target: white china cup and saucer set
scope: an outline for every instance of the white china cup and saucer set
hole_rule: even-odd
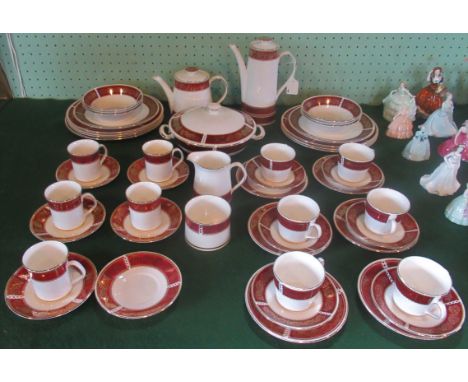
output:
[[[409,249],[415,245],[419,238],[420,232],[419,226],[413,216],[409,214],[410,202],[401,192],[388,188],[377,188],[370,191],[365,198],[360,198],[348,200],[342,203],[334,211],[334,222],[337,229],[345,239],[358,246],[371,251],[385,253],[398,253]]]
[[[254,273],[247,284],[245,292],[245,301],[248,312],[259,327],[272,336],[284,341],[295,343],[316,343],[330,338],[341,330],[346,321],[348,313],[348,301],[342,288],[335,278],[325,271],[322,260],[302,251],[292,251],[280,255],[275,262],[264,266]]]
[[[431,259],[419,256],[411,256],[403,259],[387,258],[374,261],[363,269],[358,280],[358,289],[359,295],[365,307],[378,322],[397,333],[410,338],[424,340],[436,340],[445,338],[461,329],[465,319],[465,310],[462,300],[453,287],[450,274],[444,267]]]

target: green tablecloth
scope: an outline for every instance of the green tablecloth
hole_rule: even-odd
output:
[[[360,270],[368,263],[384,256],[358,248],[347,241],[335,230],[331,245],[322,255],[326,262],[326,269],[340,281],[349,299],[349,317],[341,332],[329,340],[315,345],[297,346],[280,341],[263,332],[251,319],[244,306],[244,289],[247,281],[256,270],[277,258],[261,249],[249,238],[246,224],[251,212],[270,201],[253,196],[240,189],[234,194],[232,221],[232,241],[228,246],[214,253],[200,253],[185,244],[182,226],[171,238],[151,244],[135,244],[124,241],[111,230],[108,219],[114,208],[124,200],[124,192],[129,183],[125,175],[129,164],[141,156],[141,146],[145,141],[159,137],[156,131],[137,139],[106,143],[110,154],[120,162],[122,172],[114,182],[92,192],[107,208],[107,220],[101,229],[89,237],[68,245],[70,250],[89,256],[99,270],[112,259],[125,253],[141,250],[160,252],[172,258],[179,266],[183,275],[183,288],[177,301],[166,312],[144,320],[130,321],[114,318],[101,309],[93,296],[73,313],[57,319],[33,322],[15,316],[0,302],[0,347],[90,348],[280,348],[299,347],[322,348],[468,348],[466,330],[441,341],[429,342],[409,340],[388,330],[372,318],[358,298],[356,283]],[[44,202],[43,189],[54,181],[55,168],[67,157],[66,145],[77,138],[64,127],[64,114],[71,101],[17,99],[9,102],[0,109],[0,147],[1,163],[0,196],[2,203],[0,244],[0,283],[3,287],[9,277],[20,265],[22,253],[37,240],[29,233],[28,224],[32,213]],[[407,141],[390,140],[383,134],[387,124],[381,117],[382,107],[363,107],[365,111],[379,123],[381,134],[375,146],[377,162],[385,172],[386,186],[401,190],[412,202],[411,212],[420,224],[421,235],[416,247],[401,255],[419,255],[431,257],[450,270],[456,289],[468,304],[468,228],[453,224],[444,217],[443,211],[454,196],[440,197],[428,193],[418,185],[420,176],[433,170],[441,161],[435,150],[441,139],[431,139],[432,156],[429,161],[418,163],[401,158],[401,152]],[[234,159],[244,161],[259,153],[261,144],[278,141],[290,143],[297,150],[297,158],[306,168],[310,183],[303,193],[314,198],[327,218],[331,221],[335,207],[352,196],[337,193],[320,185],[311,175],[311,166],[323,153],[306,149],[289,141],[281,132],[278,123],[267,128],[267,135],[262,142],[250,142],[247,149]],[[182,208],[192,195],[193,174],[186,183],[176,189],[165,191],[163,195],[173,200]],[[456,195],[461,194],[468,179],[468,165],[464,163],[459,173],[459,180],[463,185]],[[468,117],[468,107],[456,107],[455,120],[459,124]]]

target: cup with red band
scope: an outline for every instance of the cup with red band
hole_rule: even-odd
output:
[[[218,249],[228,243],[230,236],[230,226],[231,206],[226,200],[220,197],[211,195],[201,195],[193,198],[187,203],[184,210],[185,214],[185,237],[188,244],[198,249],[206,251],[210,251]]]
[[[320,209],[317,203],[311,198],[301,195],[288,195],[280,200],[277,205],[278,217],[278,231],[282,238],[290,242],[296,243],[303,242],[309,239],[318,239],[322,233],[321,226],[315,223],[320,214]]]
[[[375,157],[375,153],[373,149],[363,144],[357,143],[345,143],[339,147],[338,154],[339,152],[339,159],[337,169],[339,177],[348,182],[359,182],[365,179],[368,173],[368,170],[372,163]]]
[[[318,293],[325,279],[325,270],[323,264],[323,259],[318,259],[307,253],[298,251],[287,252],[279,256],[274,263],[273,269],[275,288],[276,286],[276,296],[279,303],[288,310],[299,311],[307,309],[310,305],[314,303],[318,297]]]
[[[102,165],[107,157],[108,153],[107,148],[102,144],[90,139],[82,139],[73,142],[68,145],[67,148],[72,164],[74,175],[79,181],[88,182],[95,180],[101,175]],[[99,154],[102,149],[103,155]]]
[[[173,171],[184,161],[184,154],[179,148],[175,148],[171,142],[164,140],[151,140],[142,145],[142,150],[144,154],[146,175],[149,179],[156,182],[162,182],[167,180],[172,177]],[[180,158],[176,163],[173,163],[173,156],[177,153]]]
[[[144,231],[153,229],[158,227],[162,223],[161,206],[161,196],[162,192],[160,186],[151,182],[138,182],[126,188],[126,194],[130,215],[130,221],[134,228]]]
[[[51,301],[59,299],[67,295],[71,291],[72,286],[84,278],[86,274],[86,270],[78,261],[72,260],[68,261],[68,249],[66,245],[57,241],[43,241],[32,246],[24,253],[22,259],[23,265],[29,273],[30,281],[34,291],[39,298],[46,301]],[[70,265],[78,270],[79,274],[72,279],[69,270]]]
[[[260,153],[261,174],[264,179],[271,182],[285,182],[291,175],[291,169],[296,154],[294,149],[286,144],[278,143],[272,143],[262,146]]]
[[[89,193],[82,194],[82,188],[77,182],[71,181],[60,181],[52,184],[46,188],[44,195],[48,203],[48,207],[51,213],[52,221],[55,226],[59,229],[66,230],[72,230],[82,225],[88,215],[90,215],[97,206],[97,201],[93,195]],[[91,208],[85,210],[83,206],[83,199],[89,199],[93,201]]]
[[[395,288],[393,291],[393,299],[396,305],[403,311],[409,314],[419,316],[428,315],[434,318],[439,319],[443,317],[446,312],[444,304],[440,301],[442,297],[450,292],[452,285],[452,280],[448,271],[438,263],[428,258],[417,256],[411,256],[401,260],[397,268],[395,280]]]
[[[366,197],[364,221],[366,227],[373,232],[381,235],[392,234],[397,230],[397,223],[401,220],[401,216],[407,213],[410,208],[410,202],[406,196],[395,190],[388,188],[377,188],[369,192]]]

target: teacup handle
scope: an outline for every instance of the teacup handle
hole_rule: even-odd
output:
[[[318,239],[322,234],[322,230],[320,225],[316,223],[310,223],[308,229],[308,233],[306,234],[306,238],[309,239]],[[312,234],[315,228],[316,232],[317,230],[317,234],[315,235]]]
[[[224,100],[227,94],[228,90],[228,84],[225,78],[220,75],[216,75],[212,77],[211,77],[209,81],[211,88],[211,84],[216,81],[221,81],[224,85],[224,92],[223,94],[217,102],[216,100],[216,103],[221,104]]]
[[[97,201],[95,197],[90,193],[84,193],[81,198],[83,203],[85,198],[87,198],[93,200],[93,206],[89,209],[84,212],[84,215],[85,217],[92,213],[97,206]]]
[[[241,180],[231,188],[231,193],[232,193],[238,188],[246,181],[247,177],[247,173],[243,165],[239,162],[235,162],[230,165],[230,169],[237,167],[242,171],[243,175]]]
[[[75,260],[72,260],[68,261],[68,267],[72,266],[76,268],[79,271],[80,275],[75,278],[76,279],[71,280],[72,285],[73,285],[80,281],[84,279],[86,275],[86,271],[83,265],[79,262]]]
[[[396,231],[397,227],[397,222],[396,220],[398,216],[399,215],[395,215],[391,214],[388,219],[388,222],[389,220],[391,225],[390,234],[392,234]]]
[[[102,150],[103,152],[102,157],[100,161],[101,166],[102,165],[108,156],[108,151],[106,146],[102,144],[99,144],[99,150],[103,149]]]
[[[175,163],[177,164],[173,165],[172,170],[173,172],[184,160],[184,155],[181,149],[179,148],[174,148],[172,151],[172,155],[176,154],[174,153],[179,153],[180,157],[180,159]]]
[[[430,303],[427,309],[426,314],[427,314],[433,318],[438,319],[440,319],[442,316],[442,310],[439,303],[440,299],[440,297],[435,297]],[[436,308],[438,312],[437,314],[432,311],[433,309],[434,306]]]

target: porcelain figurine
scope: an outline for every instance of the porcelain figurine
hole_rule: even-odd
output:
[[[389,125],[386,134],[388,137],[398,139],[407,139],[413,137],[413,124],[411,119],[409,115],[409,112],[406,106],[404,106],[399,113],[394,116],[392,121]]]
[[[390,122],[393,120],[394,116],[398,114],[402,109],[406,107],[409,113],[409,116],[413,122],[416,117],[416,105],[415,96],[411,94],[407,88],[405,83],[401,82],[399,88],[392,90],[389,94],[383,101],[384,108],[383,112],[383,116],[386,120]]]
[[[296,70],[296,60],[290,51],[279,52],[279,45],[270,38],[258,38],[250,43],[248,59],[246,64],[237,46],[232,44],[229,46],[236,58],[240,75],[241,88],[242,110],[253,117],[258,124],[267,125],[273,123],[275,119],[276,109],[276,101],[281,94],[286,88],[288,94],[297,94],[298,90],[298,84],[294,77]],[[281,58],[289,55],[292,68],[291,73],[285,83],[278,88],[278,79],[279,65]]]
[[[468,226],[468,182],[467,187],[464,193],[460,195],[450,202],[445,211],[445,215],[447,219],[453,222],[453,223],[465,226]]]
[[[430,193],[439,195],[440,196],[451,195],[459,189],[460,185],[457,179],[457,174],[461,161],[461,151],[463,150],[463,146],[459,146],[457,150],[446,155],[443,162],[436,168],[432,174],[422,176],[419,183]]]
[[[447,93],[446,99],[444,101],[441,107],[433,112],[428,118],[424,124],[426,131],[430,136],[439,137],[451,137],[457,133],[457,128],[455,123],[453,119],[453,111],[454,107],[451,93]]]
[[[464,149],[462,153],[462,161],[468,161],[468,120],[466,120],[460,128],[455,136],[447,140],[440,144],[438,148],[438,152],[442,157],[446,155],[450,152],[456,149],[459,145],[463,145]]]
[[[430,144],[428,136],[423,126],[421,125],[412,140],[407,144],[402,153],[402,156],[407,159],[413,161],[422,161],[430,159]]]
[[[419,91],[416,96],[416,103],[418,112],[422,117],[426,118],[433,112],[438,109],[442,106],[444,96],[447,91],[446,87],[443,82],[444,82],[444,78],[443,71],[441,67],[435,67],[428,73],[427,80],[430,84],[424,88]]]

